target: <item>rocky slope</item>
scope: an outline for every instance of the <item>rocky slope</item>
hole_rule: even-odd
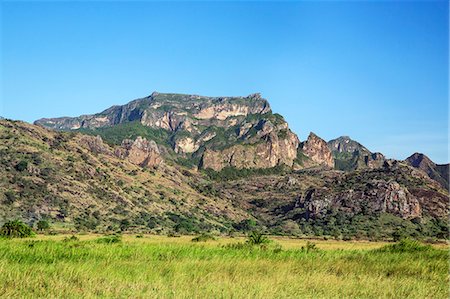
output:
[[[230,181],[217,180],[213,187],[221,197],[236,201],[258,219],[265,226],[294,234],[306,233],[320,235],[324,234],[338,237],[355,236],[372,239],[377,239],[389,237],[399,230],[406,235],[414,237],[421,236],[437,236],[445,239],[449,229],[445,218],[449,216],[448,193],[421,171],[397,162],[381,168],[373,169],[368,168],[355,172],[347,172],[314,169],[297,171],[282,175],[260,176]]]
[[[334,164],[336,169],[343,170],[353,170],[365,168],[377,168],[381,167],[384,163],[386,159],[381,153],[372,153],[365,147],[359,143],[353,140],[347,136],[342,136],[332,140],[330,140],[327,144],[331,152],[334,159]]]
[[[0,222],[20,218],[30,223],[47,218],[56,226],[72,229],[104,232],[113,230],[190,233],[206,230],[230,231],[235,230],[245,231],[253,228],[248,224],[255,223],[261,229],[274,233],[301,235],[330,235],[339,238],[359,238],[382,239],[392,237],[400,228],[405,234],[415,237],[447,237],[448,192],[421,170],[399,162],[388,161],[380,168],[345,172],[333,170],[329,167],[320,168],[314,167],[297,171],[284,167],[251,170],[226,168],[219,172],[195,171],[165,161],[157,144],[140,137],[112,146],[107,144],[99,137],[67,132],[57,132],[20,122],[2,120],[0,124]],[[319,144],[323,150],[323,142],[312,134],[309,144]]]
[[[21,218],[31,223],[40,219],[48,219],[52,222],[82,230],[95,230],[136,229],[157,232],[172,229],[182,232],[205,229],[226,230],[231,224],[247,218],[247,213],[236,207],[232,203],[210,195],[203,195],[196,187],[204,180],[184,169],[168,165],[163,162],[155,143],[141,138],[134,140],[124,140],[122,145],[112,147],[104,143],[101,138],[79,134],[50,131],[37,126],[15,121],[0,120],[0,223],[16,218]]]
[[[441,164],[443,165],[436,164],[432,161],[425,155],[420,153],[415,153],[408,158],[404,161],[408,164],[423,171],[432,179],[438,182],[443,188],[449,189],[449,164]]]
[[[373,153],[347,136],[326,142],[312,132],[303,143],[291,130],[282,116],[272,112],[267,101],[257,94],[246,97],[206,97],[190,95],[152,93],[149,97],[136,100],[122,106],[114,106],[98,114],[70,118],[42,119],[35,122],[39,126],[0,119],[0,222],[19,217],[29,222],[49,218],[53,223],[78,230],[110,231],[115,230],[192,233],[204,230],[227,232],[234,230],[247,231],[251,222],[270,233],[321,235],[340,237],[389,238],[400,230],[412,237],[448,237],[448,165],[437,165],[419,153],[403,161],[388,160],[381,153]]]
[[[197,162],[195,166],[220,170],[228,166],[239,168],[267,168],[279,165],[293,166],[299,143],[297,136],[289,129],[288,125],[280,115],[273,114],[267,101],[258,94],[254,94],[247,97],[206,97],[194,95],[170,94],[161,94],[156,92],[148,97],[136,100],[122,106],[114,106],[98,114],[71,118],[67,117],[50,119],[40,119],[34,123],[49,128],[61,130],[82,130],[82,132],[102,135],[106,128],[128,124],[134,123],[134,129],[142,130],[141,126],[165,136],[155,141],[168,148],[167,152],[173,152],[177,155]]]

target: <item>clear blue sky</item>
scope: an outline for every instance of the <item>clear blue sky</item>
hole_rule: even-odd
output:
[[[42,117],[71,116],[99,112],[114,104],[122,104],[155,91],[212,95],[246,95],[260,91],[270,102],[274,111],[282,114],[303,141],[311,130],[326,140],[345,134],[359,141],[373,151],[380,151],[392,158],[403,159],[416,151],[423,152],[439,163],[448,162],[448,1],[398,2],[387,1],[309,2],[73,2],[1,2],[2,91],[0,116],[31,122]]]

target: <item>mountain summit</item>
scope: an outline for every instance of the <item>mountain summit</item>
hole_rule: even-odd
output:
[[[38,120],[34,123],[48,128],[62,130],[78,130],[86,133],[97,134],[110,141],[112,135],[117,135],[119,131],[125,131],[124,137],[136,138],[140,131],[150,138],[154,137],[159,146],[166,147],[165,151],[170,155],[188,159],[199,167],[220,170],[227,166],[239,168],[268,168],[280,165],[293,166],[296,159],[299,142],[298,138],[290,129],[281,115],[272,113],[269,103],[258,94],[253,94],[246,97],[209,97],[194,95],[159,93],[155,92],[148,97],[135,100],[123,106],[113,106],[97,114],[76,117],[48,118]],[[122,142],[120,137],[113,142]]]

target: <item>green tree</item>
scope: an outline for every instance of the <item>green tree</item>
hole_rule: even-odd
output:
[[[24,160],[22,160],[16,164],[15,168],[16,170],[21,172],[27,169],[28,165],[28,162]]]
[[[44,220],[40,220],[37,224],[37,226],[38,230],[42,231],[47,230],[50,228],[50,225],[48,221]]]
[[[19,220],[16,220],[7,222],[1,227],[0,232],[0,236],[2,236],[10,238],[22,238],[34,236],[34,233],[31,227]]]

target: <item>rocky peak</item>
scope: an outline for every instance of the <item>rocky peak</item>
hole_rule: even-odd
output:
[[[421,153],[417,153],[418,152],[415,153],[406,159],[407,163],[416,168],[418,168],[422,170],[427,170],[427,168],[432,167],[434,167],[436,164],[433,162],[425,155]]]
[[[385,160],[385,157],[380,153],[373,153],[364,146],[358,142],[352,139],[348,136],[342,136],[335,139],[329,141],[327,144],[332,153],[333,157],[335,160],[335,168],[341,170],[352,170],[366,168],[377,168],[382,167]]]
[[[218,170],[230,165],[239,168],[265,168],[283,164],[291,166],[296,157],[299,141],[296,135],[290,131],[288,125],[281,115],[273,114],[267,101],[258,93],[243,97],[208,97],[197,95],[171,94],[154,92],[150,96],[132,101],[122,106],[113,106],[97,114],[70,118],[42,119],[35,122],[39,125],[60,130],[87,130],[95,135],[100,134],[107,128],[113,128],[132,123],[131,127],[140,133],[152,130],[147,136],[154,134],[165,137],[157,139],[160,146],[165,147],[170,145],[172,151],[185,158],[195,158],[201,160],[201,166]],[[126,140],[121,144],[127,152],[119,155],[132,156],[132,160],[139,164],[143,163],[142,154],[137,159],[132,153],[136,152],[130,146],[130,141]],[[142,149],[139,144],[133,144],[135,149],[147,153],[149,149]],[[138,135],[131,132],[123,135],[127,136]],[[109,135],[112,131],[108,129]]]
[[[432,179],[436,181],[443,187],[448,190],[449,188],[449,164],[444,164],[440,165],[433,162],[430,158],[425,155],[421,153],[415,153],[405,160],[407,164],[424,172]]]
[[[312,132],[311,132],[308,137],[306,141],[302,145],[302,152],[313,161],[319,164],[324,165],[330,167],[334,167],[334,161],[331,152],[328,147],[326,142],[321,138]]]
[[[333,152],[343,153],[344,152],[348,153],[352,153],[356,151],[368,153],[370,153],[370,151],[362,145],[359,143],[353,140],[348,136],[342,136],[335,139],[331,140],[327,143],[329,148]]]

